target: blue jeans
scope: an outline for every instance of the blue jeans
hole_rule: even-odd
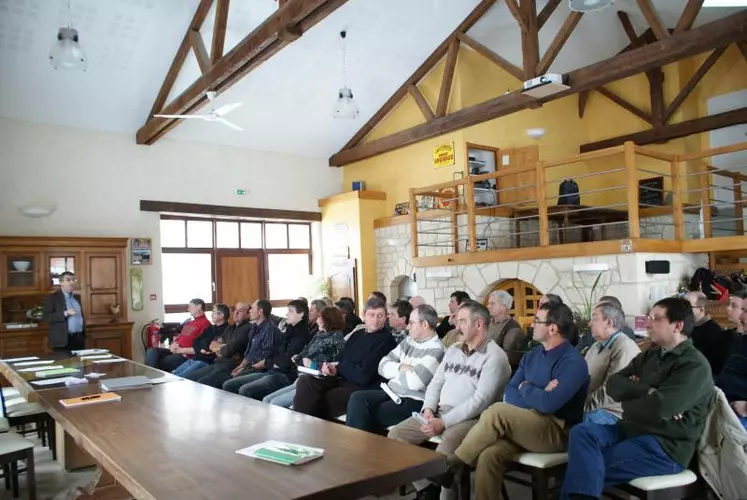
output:
[[[746,431],[747,431],[747,417],[739,417],[738,416],[739,420]]]
[[[259,380],[268,375],[268,372],[255,372],[230,378],[222,384],[222,389],[228,392],[238,394],[240,389],[243,385],[248,384],[254,381]]]
[[[682,466],[671,459],[662,448],[658,441],[652,435],[644,435],[633,438],[626,438],[620,425],[602,425],[590,423],[583,423],[575,426],[570,430],[568,450],[568,464],[560,495],[560,499],[569,499],[571,494],[585,495],[596,498],[600,498],[605,487],[628,482],[636,478],[679,473],[683,470]]]
[[[265,397],[291,384],[291,380],[287,375],[280,373],[265,373],[263,377],[258,377],[254,378],[247,383],[240,385],[238,389],[238,394],[247,397],[260,401]],[[224,384],[224,388],[231,382],[230,380]]]
[[[189,359],[183,363],[175,369],[172,373],[177,376],[184,377],[189,373],[203,367],[208,366],[208,364],[202,361],[191,359]]]
[[[598,409],[584,414],[583,423],[592,423],[602,425],[613,425],[617,423],[619,419],[614,414],[602,409]]]
[[[265,403],[280,406],[285,408],[289,408],[293,405],[296,389],[296,381],[293,384],[278,390],[264,397],[262,401]]]
[[[348,401],[346,416],[346,426],[368,431],[384,430],[411,417],[413,412],[420,412],[423,402],[410,398],[401,398],[401,404],[398,405],[381,389],[355,391],[350,397]]]

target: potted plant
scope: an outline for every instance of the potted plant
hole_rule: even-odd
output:
[[[589,324],[593,310],[599,296],[598,289],[601,279],[602,271],[597,276],[587,294],[583,293],[574,280],[573,281],[574,288],[581,299],[581,304],[574,307],[573,313],[575,322],[578,329],[579,338],[590,331]]]
[[[32,323],[37,323],[41,321],[43,316],[43,305],[37,305],[30,308],[26,311],[26,317],[32,321]]]

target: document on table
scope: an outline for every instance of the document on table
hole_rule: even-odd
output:
[[[46,366],[38,366],[26,368],[19,369],[18,372],[36,372],[48,370],[55,370],[64,368],[64,366],[60,365],[48,365]]]
[[[122,358],[111,358],[109,359],[101,359],[92,361],[96,364],[115,363],[116,363],[128,361],[126,359]]]
[[[81,356],[80,359],[82,360],[86,360],[105,359],[111,358],[114,356],[111,354],[100,354],[102,355],[97,355]]]
[[[81,370],[74,368],[67,368],[61,367],[63,368],[53,370],[37,372],[36,376],[40,378],[46,378],[51,377],[55,375],[61,375],[69,373],[76,373]]]
[[[84,356],[100,354],[108,354],[110,351],[107,349],[103,349],[97,348],[99,349],[91,349],[75,350],[71,352],[76,356]]]
[[[60,377],[56,378],[51,378],[51,379],[31,381],[31,384],[38,386],[45,386],[64,383],[69,379],[75,377]]]
[[[39,360],[39,357],[31,356],[33,357],[24,357],[16,358],[4,359],[0,359],[0,362],[11,363],[21,361]]]
[[[160,377],[152,378],[150,380],[152,384],[158,384],[175,381],[184,380],[186,380],[182,378],[171,374],[167,374],[165,375]]]
[[[28,361],[24,362],[14,363],[14,367],[30,366],[37,365],[46,365],[55,363],[55,360],[40,360],[36,361]]]

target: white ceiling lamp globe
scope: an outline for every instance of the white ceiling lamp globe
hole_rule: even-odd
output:
[[[614,3],[614,0],[569,0],[569,8],[574,11],[583,12],[589,12],[598,10],[603,9],[610,6]]]
[[[334,118],[345,119],[355,119],[359,114],[359,107],[355,101],[351,89],[344,87],[339,90],[337,102],[334,111]]]
[[[79,42],[79,38],[77,30],[67,27],[63,27],[58,30],[57,40],[51,47],[49,58],[52,66],[55,70],[60,68],[73,70],[86,71],[88,60],[84,51]]]
[[[527,135],[531,138],[536,140],[541,138],[545,136],[547,131],[545,128],[531,128],[526,130]]]

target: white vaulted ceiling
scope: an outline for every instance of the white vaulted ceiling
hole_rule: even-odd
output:
[[[240,101],[245,104],[230,115],[230,119],[245,129],[243,134],[214,123],[185,121],[168,134],[172,137],[249,148],[327,157],[341,148],[347,141],[473,9],[480,0],[351,0],[217,98],[217,104]],[[73,21],[90,60],[86,73],[54,71],[46,59],[58,28],[67,24],[67,0],[0,0],[0,117],[132,134],[132,138],[145,120],[199,0],[72,0]],[[648,27],[634,0],[617,0],[611,9],[585,15],[550,70],[562,73],[613,56],[628,43],[615,14],[618,9],[628,12],[639,34]],[[521,66],[520,29],[501,0],[471,29],[470,35],[513,63]],[[228,18],[226,52],[278,8],[275,0],[231,0]],[[340,30],[348,30],[348,81],[362,112],[357,120],[335,120],[331,117],[337,91],[342,84]],[[687,0],[655,0],[654,4],[664,25],[674,27]],[[565,0],[540,32],[541,51],[546,49],[569,13]],[[197,79],[200,71],[191,52],[172,92],[172,98]],[[703,9],[695,22],[697,26],[740,9]],[[209,51],[214,13],[210,13],[201,32]],[[538,11],[547,2],[538,0]]]

